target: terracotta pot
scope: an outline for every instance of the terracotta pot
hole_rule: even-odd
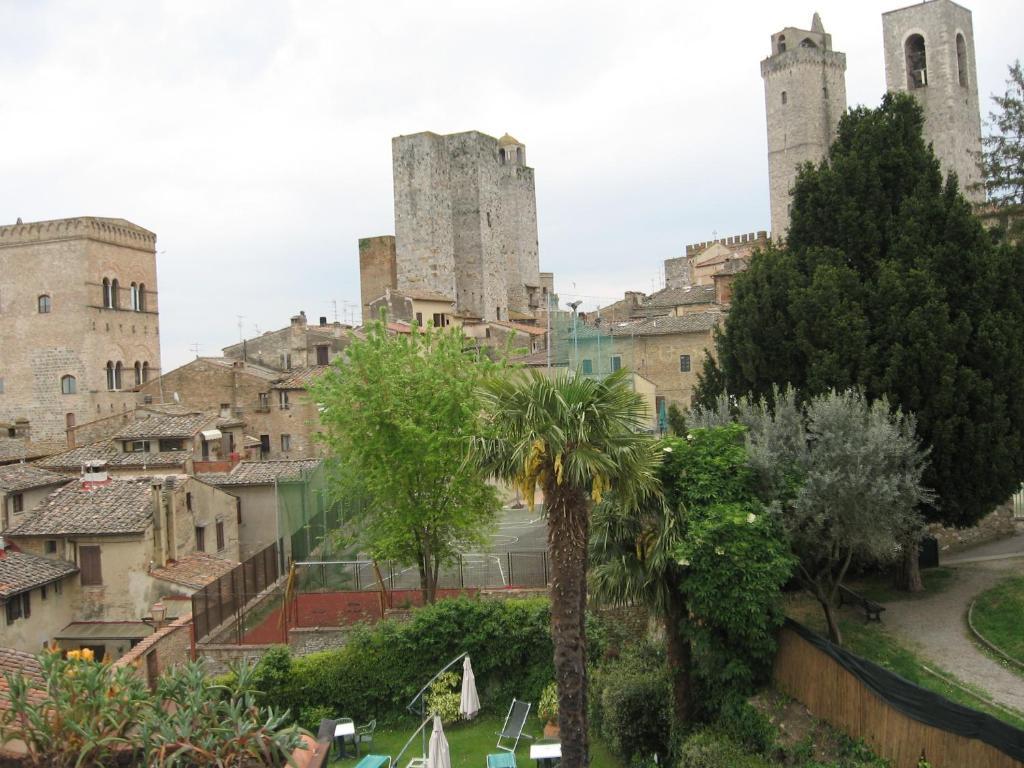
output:
[[[549,722],[545,724],[543,731],[543,735],[545,739],[558,739],[560,735],[560,730],[558,724],[553,722]]]

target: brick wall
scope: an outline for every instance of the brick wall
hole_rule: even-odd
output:
[[[129,666],[135,669],[139,675],[145,677],[150,664],[155,660],[157,675],[161,675],[165,670],[188,661],[192,658],[192,614],[188,613],[168,624],[141,641],[127,653],[113,663],[115,667]]]

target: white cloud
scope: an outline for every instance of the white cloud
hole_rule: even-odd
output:
[[[508,131],[525,142],[537,176],[542,268],[555,271],[559,292],[586,298],[585,309],[628,288],[649,290],[664,258],[679,255],[687,242],[768,227],[768,211],[762,86],[759,70],[771,33],[788,25],[806,26],[815,8],[801,3],[555,2],[380,2],[193,0],[28,3],[0,0],[0,139],[0,222],[92,214],[127,218],[158,233],[164,368],[186,361],[193,341],[209,354],[237,338],[237,315],[245,315],[245,333],[279,327],[300,307],[312,318],[358,304],[357,238],[392,231],[390,137],[402,133],[477,129],[495,135]],[[848,54],[849,103],[876,103],[884,87],[880,14],[896,3],[862,2],[819,6],[836,48]],[[973,5],[981,93],[1002,92],[1007,64],[1019,54],[1021,40],[1015,2],[993,0]]]

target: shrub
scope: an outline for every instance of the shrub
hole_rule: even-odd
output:
[[[768,754],[775,744],[777,734],[776,730],[767,717],[742,697],[735,696],[726,700],[720,712],[717,724],[718,730],[730,738],[748,751],[764,755]]]
[[[611,748],[628,763],[636,759],[644,760],[658,754],[662,759],[669,753],[670,734],[672,723],[670,675],[659,648],[649,643],[640,643],[626,651],[619,660],[607,663],[596,676],[592,698],[597,700],[594,724]]]
[[[681,746],[677,768],[771,768],[771,764],[759,755],[748,754],[742,747],[727,736],[712,729],[704,729],[694,733],[685,740]]]
[[[316,705],[302,708],[298,713],[297,722],[299,726],[315,734],[318,732],[321,721],[325,719],[336,719],[335,711],[330,707],[322,705]]]
[[[491,705],[501,710],[513,696],[536,703],[545,684],[553,678],[553,652],[549,627],[550,613],[547,599],[488,601],[460,598],[440,602],[414,611],[408,622],[386,621],[354,629],[345,647],[290,659],[284,664],[285,649],[274,649],[272,657],[257,664],[257,675],[265,700],[298,713],[302,708],[321,705],[361,720],[384,720],[405,715],[405,707],[434,671],[463,651],[469,652],[484,709]]]
[[[558,691],[556,682],[550,682],[544,689],[540,697],[537,708],[537,714],[540,720],[545,723],[557,723],[559,711]]]
[[[460,686],[461,676],[453,672],[446,672],[438,677],[430,686],[429,690],[426,694],[426,712],[440,715],[443,724],[450,724],[458,721],[460,717],[461,691]]]

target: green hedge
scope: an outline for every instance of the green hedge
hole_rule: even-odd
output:
[[[549,602],[546,598],[500,601],[489,601],[461,598],[443,601],[415,611],[408,622],[387,621],[355,629],[348,643],[339,649],[293,658],[284,647],[267,653],[256,667],[257,686],[265,700],[279,707],[288,707],[293,714],[315,707],[327,707],[337,713],[363,721],[372,718],[387,720],[405,715],[408,702],[438,669],[464,650],[470,654],[483,710],[504,711],[513,697],[537,703],[542,689],[553,677]]]

